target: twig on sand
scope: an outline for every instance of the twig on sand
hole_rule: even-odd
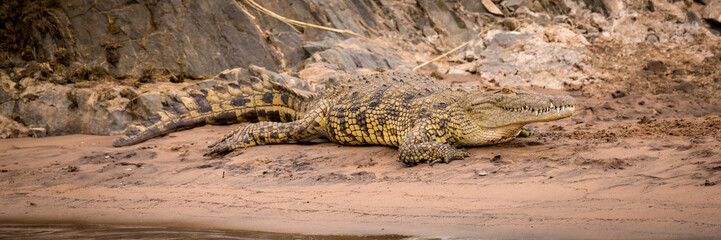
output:
[[[452,53],[461,49],[466,46],[471,42],[474,40],[470,40],[466,42],[465,42],[459,46],[443,54],[425,62],[413,68],[412,71],[415,71],[420,68],[430,63],[438,60]],[[494,23],[486,27],[478,33],[478,37],[479,36],[486,34],[491,28],[495,27],[498,23]]]
[[[469,44],[472,40],[470,41],[468,41],[453,49],[443,54],[438,56],[419,65],[413,68],[412,71],[415,71],[420,68],[434,61],[436,61],[464,47]]]

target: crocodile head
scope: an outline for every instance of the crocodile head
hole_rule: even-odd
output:
[[[502,90],[486,93],[468,94],[465,101],[466,107],[471,124],[466,124],[469,126],[466,138],[468,145],[483,145],[507,141],[516,136],[524,125],[531,123],[553,121],[571,116],[575,109],[575,99],[565,95],[546,95],[528,91],[503,88]]]

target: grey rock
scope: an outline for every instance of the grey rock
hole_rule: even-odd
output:
[[[427,12],[429,20],[432,22],[431,26],[442,26],[433,29],[440,35],[446,36],[444,44],[450,49],[463,43],[469,40],[475,36],[475,32],[472,25],[461,18],[458,13],[449,10],[453,8],[453,3],[451,3],[444,1],[418,1],[418,6],[426,12]]]
[[[471,12],[482,13],[488,13],[483,6],[480,0],[461,0],[460,3],[465,9]]]
[[[123,111],[130,101],[122,97],[118,89],[100,87],[96,88],[74,88],[49,84],[29,88],[22,96],[22,100],[16,101],[17,109],[14,113],[28,128],[42,128],[47,136],[81,133],[104,135],[120,133],[132,119],[131,112]],[[152,106],[152,97],[140,95],[141,103]],[[152,111],[147,109],[144,113]],[[27,96],[38,96],[33,98]]]
[[[281,52],[285,62],[284,66],[287,68],[291,68],[297,65],[305,60],[309,56],[310,56],[304,48],[303,43],[303,39],[301,39],[297,33],[293,32],[279,32],[271,35],[271,37],[275,42],[278,49]]]
[[[17,102],[17,114],[28,127],[33,128],[45,128],[48,135],[60,135],[67,134],[78,133],[81,131],[72,119],[71,108],[75,108],[76,105],[69,99],[71,88],[57,85],[52,86],[48,84],[40,87],[27,88],[26,93],[20,96],[23,100]],[[39,96],[34,99],[26,96],[34,96]]]
[[[109,111],[109,117],[110,121],[109,123],[108,134],[118,134],[122,133],[133,119],[132,116],[125,111],[117,109]]]
[[[163,98],[159,93],[155,92],[151,92],[149,93],[145,93],[138,96],[136,102],[134,106],[138,108],[138,112],[142,118],[146,119],[150,116],[157,112],[161,111],[163,107],[162,102],[163,102]]]
[[[39,128],[44,129],[45,135],[50,136],[81,133],[102,135],[115,134],[122,132],[133,118],[147,117],[147,113],[152,112],[158,109],[158,96],[153,94],[140,95],[137,99],[137,108],[143,110],[141,114],[137,114],[138,111],[125,111],[130,101],[122,96],[120,88],[100,86],[91,88],[73,88],[66,86],[47,84],[29,87],[21,96],[21,100],[14,101],[16,110],[12,114],[29,128]]]
[[[497,30],[489,31],[488,38],[490,38],[488,47],[481,54],[480,64],[478,71],[484,79],[493,80],[504,86],[543,86],[551,88],[563,88],[565,83],[573,83],[578,84],[580,80],[586,79],[585,75],[578,66],[584,66],[585,46],[588,42],[583,37],[565,28],[557,27],[540,28],[536,26],[531,26],[520,29],[523,32],[501,32]]]
[[[121,98],[118,89],[77,89],[74,91],[75,101],[78,105],[77,109],[72,116],[77,118],[79,133],[95,134],[104,135],[120,133],[125,128],[132,118],[129,113],[125,112],[122,106],[130,102]],[[147,96],[142,95],[138,98],[145,99],[152,99]],[[101,99],[100,95],[105,95],[105,99]]]
[[[317,52],[321,52],[326,50],[332,47],[333,43],[329,41],[316,42],[314,41],[312,42],[308,42],[303,45],[303,49],[310,55],[312,55]]]
[[[0,104],[10,101],[12,99],[10,95],[6,92],[2,86],[1,84],[0,86]]]
[[[331,47],[323,51],[318,52],[308,59],[306,64],[319,63],[319,62],[332,64],[335,70],[340,70],[353,73],[360,68],[371,68],[394,69],[399,66],[404,64],[403,59],[397,52],[372,42],[353,39],[337,42]]]
[[[701,19],[697,14],[697,13],[689,11],[688,13],[687,11],[687,18],[690,24],[691,23],[701,23]]]
[[[11,115],[14,113],[16,104],[18,102],[14,101],[5,101],[7,102],[0,103],[0,115]]]

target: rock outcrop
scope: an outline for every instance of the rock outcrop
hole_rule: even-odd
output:
[[[50,0],[38,1],[11,0],[2,4],[2,21],[0,37],[4,39],[2,50],[3,65],[21,65],[28,61],[51,62],[66,65],[76,62],[88,70],[98,68],[114,76],[142,77],[143,69],[151,68],[168,71],[173,74],[186,74],[210,77],[226,69],[256,65],[275,71],[293,70],[314,53],[307,42],[344,40],[348,36],[316,29],[293,27],[256,10],[244,1],[216,1],[212,0],[184,1],[84,1],[77,0],[57,1]],[[369,37],[397,34],[408,41],[418,41],[424,38],[434,38],[429,43],[440,49],[459,44],[472,38],[476,32],[473,25],[461,18],[456,3],[443,1],[420,1],[413,3],[394,1],[351,1],[290,0],[278,2],[268,1],[262,3],[264,7],[281,15],[304,22],[343,29],[348,29]],[[352,60],[358,63],[375,62],[378,56],[359,56]],[[335,55],[331,51],[321,55]],[[352,56],[352,54],[342,53],[344,57]]]

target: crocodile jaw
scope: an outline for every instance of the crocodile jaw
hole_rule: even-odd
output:
[[[551,103],[546,107],[532,107],[528,106],[506,107],[501,107],[505,112],[498,114],[508,119],[508,124],[514,125],[519,124],[523,124],[523,125],[535,122],[543,122],[552,121],[569,117],[575,112],[575,105],[566,104],[558,106]],[[502,126],[507,124],[498,124]]]
[[[473,100],[468,108],[469,116],[473,124],[486,129],[510,126],[521,126],[535,122],[544,122],[556,120],[571,116],[575,110],[575,99],[566,95],[557,96],[540,94],[523,91],[518,93],[508,94],[493,94],[479,97]]]
[[[569,117],[575,112],[575,99],[569,96],[561,95],[556,96],[541,94],[522,90],[491,93],[484,93],[468,96],[466,111],[468,118],[459,123],[461,133],[460,144],[466,146],[488,145],[508,141],[516,137],[524,125],[536,122],[548,122]]]

